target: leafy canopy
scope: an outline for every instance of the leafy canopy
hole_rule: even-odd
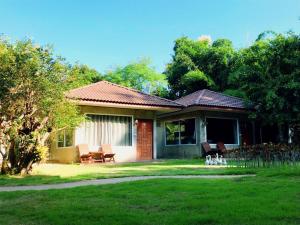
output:
[[[175,98],[179,97],[204,88],[211,88],[220,91],[224,91],[227,87],[227,79],[230,73],[237,55],[230,40],[224,39],[219,39],[211,44],[209,40],[206,39],[192,40],[186,37],[182,37],[175,41],[174,54],[171,62],[167,66],[165,73],[167,76],[170,88],[170,97]],[[192,76],[195,83],[191,86],[190,79],[186,79],[191,76]]]
[[[156,72],[154,68],[150,67],[150,61],[145,59],[139,61],[135,63],[131,63],[124,67],[117,67],[115,70],[107,72],[102,78],[106,80],[118,84],[128,87],[132,88],[148,93],[162,96],[166,94],[167,82],[164,74]]]
[[[293,33],[288,33],[287,35],[270,33],[273,36],[267,36],[264,34],[259,35],[259,38],[250,47],[240,50],[241,60],[239,64],[229,78],[229,84],[245,93],[245,96],[255,104],[256,111],[253,114],[254,117],[260,119],[263,123],[272,124],[289,124],[291,125],[299,123],[300,119],[300,36]]]

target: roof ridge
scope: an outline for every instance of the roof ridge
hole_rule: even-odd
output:
[[[200,94],[197,98],[196,103],[198,103],[204,94],[207,89],[202,89]]]
[[[178,101],[187,97],[193,94],[197,94],[196,93],[201,91],[205,89],[200,89],[202,90],[198,90],[194,92],[187,95],[181,97],[175,100],[176,101]]]
[[[111,85],[112,85],[125,89],[130,90],[134,92],[142,94],[148,96],[154,97],[165,101],[170,102],[174,104],[174,103],[178,105],[179,106],[185,106],[183,105],[171,100],[157,96],[148,94],[138,90],[128,87],[117,84],[104,80],[102,81],[105,82]]]
[[[85,88],[98,85],[100,83],[104,81],[102,80],[95,83],[92,83],[87,85],[81,86],[83,87],[79,87],[72,89],[71,89],[65,92],[68,93],[72,91],[80,90]]]
[[[214,91],[207,89],[202,89],[204,90],[218,94],[219,94],[229,97],[237,99],[244,101],[245,101],[245,99],[238,97],[229,95],[222,92],[223,93]]]

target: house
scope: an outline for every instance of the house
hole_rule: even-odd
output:
[[[120,162],[128,161],[147,160],[159,158],[177,158],[201,156],[201,143],[207,141],[213,146],[219,141],[223,141],[228,148],[235,147],[244,142],[253,143],[251,131],[255,126],[247,120],[248,111],[242,99],[237,98],[208,90],[201,90],[174,101],[146,94],[136,90],[105,81],[100,82],[72,90],[66,94],[67,98],[79,105],[81,111],[88,119],[74,130],[63,130],[53,136],[50,151],[50,160],[66,163],[78,161],[79,155],[76,145],[81,144],[88,144],[92,151],[97,151],[101,144],[111,144],[116,155],[116,160]]]
[[[249,109],[242,99],[205,89],[193,93],[174,101],[184,106],[181,110],[162,114],[157,116],[157,149],[159,149],[156,157],[163,158],[185,158],[198,157],[202,155],[201,142],[208,142],[212,148],[216,147],[217,142],[223,142],[228,149],[238,147],[241,143],[250,144],[255,144],[255,124],[248,119]]]

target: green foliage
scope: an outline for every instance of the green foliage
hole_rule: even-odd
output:
[[[77,114],[77,107],[64,97],[64,91],[69,88],[68,78],[69,70],[62,59],[58,57],[54,57],[51,49],[47,46],[43,47],[37,45],[30,40],[20,41],[12,43],[6,40],[0,40],[0,83],[2,87],[0,90],[0,144],[6,151],[0,150],[3,160],[1,171],[3,173],[11,173],[28,172],[31,168],[32,164],[41,160],[43,155],[41,150],[45,144],[49,136],[50,131],[61,126],[74,126],[80,121],[84,118]]]
[[[243,99],[247,99],[247,96],[246,98],[245,92],[242,91],[238,89],[226,89],[223,93],[227,95],[232,96],[238,97]]]
[[[174,55],[171,63],[168,64],[165,73],[167,76],[171,90],[170,97],[174,98],[182,96],[198,90],[204,87],[214,89],[220,91],[224,91],[227,87],[227,79],[237,59],[238,55],[233,48],[231,41],[224,39],[219,39],[212,43],[212,45],[206,40],[192,40],[186,37],[182,37],[175,41],[174,51]],[[201,80],[207,82],[198,86],[197,85],[189,86],[190,82],[186,85],[185,81],[190,80],[185,78],[185,75],[192,71],[201,71]],[[198,77],[200,77],[200,73],[198,72]]]
[[[124,67],[118,67],[114,70],[109,72],[103,76],[105,80],[141,91],[152,94],[163,96],[166,94],[167,82],[164,74],[157,73],[154,69],[150,67],[150,60],[142,60],[135,63],[131,63]]]
[[[181,78],[182,86],[184,86],[187,93],[191,93],[197,90],[213,87],[215,85],[213,80],[208,76],[203,73],[203,72],[198,70],[194,70],[187,73]]]
[[[283,124],[288,124],[292,126],[300,122],[300,36],[293,33],[289,33],[286,35],[278,34],[270,38],[264,39],[264,35],[260,35],[260,37],[253,45],[248,48],[241,50],[242,60],[233,73],[229,76],[229,83],[234,87],[245,93],[245,94],[255,105],[256,111],[252,114],[264,123],[271,124],[277,123],[279,126]]]
[[[226,39],[219,39],[215,41],[210,45],[209,41],[203,39],[197,40],[192,40],[186,37],[179,38],[175,42],[173,59],[167,66],[165,73],[169,83],[171,98],[177,98],[198,90],[205,88],[213,89],[231,95],[243,98],[252,102],[255,107],[255,111],[249,117],[258,119],[264,124],[278,124],[280,131],[283,124],[287,124],[292,128],[300,123],[300,45],[299,36],[291,32],[285,35],[268,31],[259,35],[256,41],[250,46],[244,49],[236,50],[232,47],[232,42]]]
[[[92,69],[85,65],[77,65],[71,66],[70,64],[67,79],[67,89],[72,89],[83,86],[103,80],[103,76],[97,71],[94,69]]]

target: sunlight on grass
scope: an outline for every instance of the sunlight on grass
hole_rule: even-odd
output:
[[[70,182],[75,181],[93,179],[134,176],[165,175],[220,175],[224,174],[228,175],[233,174],[256,174],[261,172],[269,176],[276,174],[279,170],[275,173],[273,169],[250,168],[244,168],[232,166],[206,166],[203,160],[193,159],[195,160],[162,160],[150,162],[146,162],[106,164],[56,164],[52,163],[35,165],[31,174],[27,176],[0,176],[0,186],[23,185],[32,185],[54,183]],[[298,169],[292,174],[295,174],[300,170]],[[290,173],[292,169],[288,169],[287,172]]]
[[[117,165],[90,164],[86,165],[74,164],[41,164],[37,166],[33,169],[32,175],[44,175],[65,177],[69,177],[81,175],[86,174],[116,174],[122,172],[133,172],[139,170],[136,172],[146,172],[161,171],[165,171],[179,169],[211,169],[226,168],[226,166],[212,166],[200,165],[200,161],[199,164],[189,164],[161,165],[160,163],[154,164],[143,164],[131,167],[132,163],[127,165],[122,164],[120,167]]]

